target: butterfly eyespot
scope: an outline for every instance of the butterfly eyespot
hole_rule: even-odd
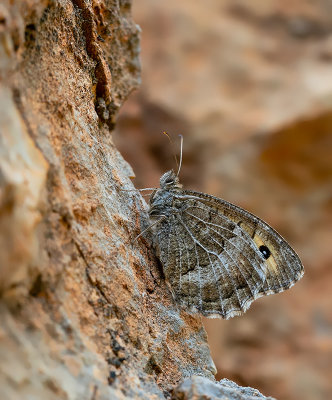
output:
[[[151,224],[147,229],[152,228],[153,244],[163,268],[163,273],[175,297],[175,301],[189,313],[199,313],[207,317],[219,316],[226,319],[242,314],[254,300],[264,295],[280,292],[287,289],[303,276],[303,267],[297,255],[275,230],[263,221],[243,209],[216,197],[203,193],[182,189],[178,175],[171,169],[160,177],[160,189],[155,190],[150,201],[150,210]]]
[[[271,253],[271,252],[267,246],[263,245],[262,244],[259,248],[260,251],[265,259],[268,259],[270,257]]]

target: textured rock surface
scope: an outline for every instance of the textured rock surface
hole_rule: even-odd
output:
[[[257,390],[247,387],[241,387],[231,381],[224,379],[218,382],[213,382],[201,376],[195,376],[185,379],[180,385],[173,390],[172,397],[173,400],[230,400],[228,399],[237,400],[251,400],[260,399],[273,400],[273,397],[265,397]]]
[[[0,266],[0,291],[9,295],[11,288],[29,280],[30,271],[28,266],[37,261],[38,254],[37,226],[42,218],[42,193],[46,183],[46,177],[48,165],[38,148],[34,144],[21,122],[19,113],[13,100],[11,91],[3,85],[0,89],[0,120],[1,124],[0,149],[0,207],[1,211],[0,226]]]
[[[206,340],[206,334],[200,319],[191,317],[176,308],[149,243],[142,239],[133,243],[133,239],[146,223],[145,204],[139,194],[121,191],[132,187],[129,180],[133,172],[114,147],[110,134],[118,108],[139,81],[138,44],[138,28],[131,20],[129,2],[69,0],[51,1],[8,1],[0,5],[0,231],[0,277],[1,291],[0,320],[0,399],[123,399],[127,398],[162,399],[179,380],[194,373],[213,378],[215,371]]]
[[[35,0],[19,1],[7,0],[0,3],[0,385],[0,399],[161,399],[169,397],[174,387],[184,378],[197,374],[202,376],[185,382],[173,390],[173,396],[206,395],[225,396],[236,399],[258,394],[254,389],[241,388],[224,380],[219,383],[210,382],[215,372],[201,320],[177,310],[149,243],[141,238],[138,243],[132,241],[147,223],[144,203],[138,194],[121,191],[132,187],[128,178],[134,175],[113,144],[111,135],[118,109],[139,82],[139,28],[131,21],[129,1],[93,0]],[[170,152],[166,145],[151,138],[151,132],[180,126],[183,134],[197,122],[194,139],[186,144],[184,174],[188,182],[193,168],[192,184],[197,185],[213,167],[208,163],[202,172],[197,162],[199,153],[203,161],[207,149],[202,147],[199,132],[206,126],[215,127],[209,134],[217,144],[220,117],[210,111],[219,109],[207,103],[202,113],[197,113],[208,99],[200,87],[201,103],[193,107],[197,118],[189,123],[191,93],[178,97],[176,88],[163,92],[171,96],[166,105],[145,96],[140,101],[145,111],[147,128],[146,140],[156,158],[140,157],[141,167],[148,171],[152,181],[159,173],[155,165],[164,165]],[[287,349],[278,347],[278,328],[288,341],[292,330],[297,332],[304,326],[301,318],[291,323],[274,317],[275,329],[258,313],[255,323],[260,329],[258,333],[246,317],[227,327],[223,324],[218,327],[224,341],[218,362],[222,375],[234,376],[241,382],[258,379],[248,368],[248,361],[261,366],[259,386],[273,387],[275,380],[269,373],[263,351],[271,352],[271,342],[284,358]],[[309,346],[315,368],[321,359],[314,357],[321,351],[330,352],[330,341],[325,337],[330,325],[324,313],[317,315],[318,300],[310,310],[317,321],[317,341]],[[279,363],[279,383],[299,365],[299,358],[314,334],[308,329],[290,347],[296,357],[293,366],[285,370]],[[316,382],[316,377],[308,367],[295,383],[306,394]],[[200,66],[191,42],[190,20],[179,18],[181,29],[186,32],[193,65]],[[144,140],[122,136],[137,152]],[[168,26],[146,14],[158,32]],[[261,140],[262,161],[270,158],[269,147]],[[166,59],[156,57],[159,64],[150,63],[158,75]],[[160,92],[160,77],[147,71],[155,81],[155,93]],[[316,291],[308,284],[304,289],[312,295],[318,292],[319,270],[316,279]],[[231,10],[236,19],[244,15],[241,8]],[[185,12],[188,5],[184,2],[173,8]],[[128,105],[134,116],[130,123],[136,124],[134,103]],[[248,127],[240,137],[253,136],[246,118]],[[175,80],[166,75],[165,83],[182,81],[182,77]],[[323,48],[323,61],[329,58],[328,48]],[[315,204],[325,204],[325,196],[318,197]],[[236,150],[229,157],[244,159]],[[185,92],[191,87],[191,80],[183,85]],[[328,29],[324,28],[320,36],[327,38]],[[213,76],[207,70],[197,76]],[[253,340],[253,336],[263,332],[265,336]],[[187,106],[188,114],[182,112],[181,105]],[[299,299],[294,308],[303,308]],[[278,175],[271,167],[269,176]],[[195,8],[197,15],[203,15],[200,8]],[[324,228],[329,229],[329,220],[325,220]],[[309,147],[316,141],[310,136]],[[211,335],[211,343],[216,342],[216,336]],[[305,388],[303,377],[309,377]]]
[[[118,125],[117,142],[126,158],[135,169],[137,186],[146,187],[156,186],[160,174],[175,166],[171,147],[161,131],[166,130],[176,138],[178,133],[184,134],[184,160],[181,178],[186,187],[216,195],[243,206],[271,223],[294,247],[303,261],[306,273],[303,279],[287,293],[258,300],[245,316],[228,321],[206,320],[209,342],[218,371],[217,378],[226,377],[246,386],[251,386],[283,400],[323,400],[332,397],[331,371],[332,367],[331,269],[332,193],[331,149],[332,143],[332,52],[332,4],[330,0],[307,1],[213,0],[207,2],[142,0],[134,6],[134,15],[142,30],[143,88],[124,105]],[[127,143],[135,143],[135,153]]]

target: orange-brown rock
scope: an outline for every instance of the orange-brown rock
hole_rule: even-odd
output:
[[[185,376],[195,373],[212,379],[215,372],[201,321],[178,310],[167,287],[149,241],[132,241],[147,223],[146,206],[138,193],[121,190],[132,188],[129,177],[133,175],[131,168],[122,158],[112,142],[111,131],[118,110],[128,95],[139,83],[139,30],[130,17],[130,1],[31,1],[4,1],[0,7],[0,145],[0,282],[1,286],[0,367],[0,398],[11,400],[20,398],[49,399],[95,399],[164,398],[166,393]]]
[[[122,153],[135,169],[138,187],[156,187],[160,174],[174,166],[170,144],[161,133],[164,129],[174,138],[181,132],[184,136],[184,159],[181,180],[185,187],[207,192],[242,206],[263,218],[279,231],[299,253],[306,271],[304,278],[287,293],[261,299],[242,317],[229,321],[207,320],[206,325],[212,353],[218,372],[217,377],[233,379],[238,383],[255,387],[263,392],[284,400],[323,400],[332,397],[331,373],[332,369],[331,260],[332,210],[331,206],[332,180],[331,162],[332,136],[332,12],[330,0],[284,0],[280,1],[212,0],[207,2],[142,0],[134,4],[134,15],[142,30],[142,87],[122,108],[118,125],[117,141]],[[135,143],[136,153],[130,144]]]

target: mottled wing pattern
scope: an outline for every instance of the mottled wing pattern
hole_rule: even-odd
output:
[[[289,288],[303,276],[303,267],[297,255],[282,237],[266,223],[248,212],[221,199],[205,194],[186,190],[174,191],[173,211],[170,216],[164,219],[157,225],[156,232],[157,249],[168,281],[177,301],[192,312],[198,312],[208,317],[221,316],[226,319],[244,313],[253,301],[261,296],[280,292]]]

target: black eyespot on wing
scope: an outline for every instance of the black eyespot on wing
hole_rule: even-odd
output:
[[[259,248],[260,251],[265,259],[268,259],[270,257],[271,253],[271,252],[267,246],[263,245],[262,244]]]

